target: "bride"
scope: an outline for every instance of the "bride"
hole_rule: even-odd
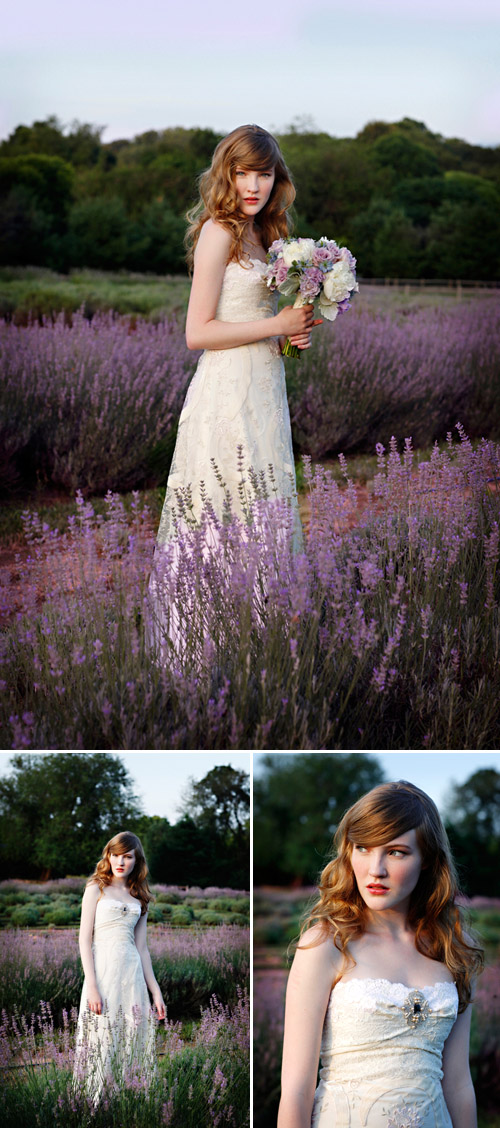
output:
[[[267,131],[253,124],[236,128],[216,148],[210,168],[200,178],[200,201],[189,217],[192,221],[187,234],[188,262],[194,271],[185,332],[188,348],[204,350],[187,394],[181,416],[159,529],[150,592],[158,644],[177,633],[168,618],[168,602],[161,590],[161,555],[166,552],[171,573],[176,567],[174,541],[186,528],[198,525],[208,511],[222,522],[229,509],[244,521],[248,515],[249,486],[271,473],[274,496],[288,499],[293,511],[295,548],[301,544],[290,422],[281,349],[287,336],[302,350],[311,346],[311,329],[322,322],[313,319],[313,306],[276,308],[276,296],[270,293],[263,276],[267,249],[275,239],[289,235],[288,211],[296,194],[277,142]]]
[[[482,965],[482,950],[463,932],[459,910],[454,904],[457,888],[446,833],[434,803],[424,792],[406,781],[378,785],[346,812],[335,835],[336,857],[321,874],[319,897],[305,924],[290,973],[287,994],[279,1128],[476,1128],[475,1098],[469,1070],[468,1052],[473,980]],[[321,1053],[320,1081],[316,1089],[318,1059]]]
[[[151,898],[146,877],[148,870],[141,842],[137,836],[129,832],[122,832],[113,837],[105,846],[94,873],[88,882],[83,896],[79,945],[85,977],[79,1015],[74,1072],[75,1086],[80,1086],[96,1106],[105,1086],[119,1087],[136,1076],[140,1084],[146,1085],[155,1071],[155,1028],[148,995],[149,987],[159,1020],[165,1018],[165,1005],[153,971],[146,938],[147,910]]]

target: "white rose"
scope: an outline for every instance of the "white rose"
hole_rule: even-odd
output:
[[[301,239],[299,240],[293,240],[289,243],[285,244],[283,250],[283,259],[286,265],[290,267],[294,261],[301,263],[311,260],[314,250],[315,244],[313,239]]]
[[[324,292],[327,298],[334,301],[339,302],[348,297],[350,292],[354,289],[356,284],[354,275],[344,261],[338,261],[326,275],[324,282]]]

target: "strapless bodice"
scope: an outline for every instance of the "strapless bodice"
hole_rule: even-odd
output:
[[[110,897],[101,897],[96,906],[94,925],[93,944],[98,945],[110,942],[116,945],[135,943],[134,931],[141,913],[141,906],[139,901],[132,903],[126,903]]]
[[[447,1128],[450,1123],[441,1088],[443,1045],[457,1017],[458,997],[455,984],[447,982],[416,988],[382,979],[355,979],[339,980],[332,991],[324,1022],[321,1049],[320,1083],[316,1092],[312,1124],[314,1128],[379,1127],[403,1128],[404,1108],[415,1108],[414,1128],[425,1128],[429,1125]]]
[[[263,275],[267,265],[256,259],[252,259],[247,263],[230,262],[226,267],[215,318],[222,321],[233,322],[256,320],[273,316],[277,307],[277,296],[269,290]]]

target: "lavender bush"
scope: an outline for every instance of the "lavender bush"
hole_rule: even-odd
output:
[[[41,1128],[52,1128],[54,1123],[69,1128],[150,1128],[151,1124],[173,1128],[245,1128],[249,1123],[248,1069],[249,1061],[249,996],[240,989],[234,1007],[223,1006],[215,997],[202,1012],[200,1021],[190,1032],[189,1045],[184,1041],[179,1023],[165,1022],[158,1031],[158,1049],[161,1054],[158,1075],[148,1085],[138,1076],[125,1077],[122,1088],[106,1090],[96,1108],[84,1093],[83,1085],[75,1085],[71,1080],[77,1011],[65,1012],[60,1029],[54,1026],[50,1008],[44,1003],[29,1019],[17,1016],[10,1020],[4,1013],[0,1026],[0,1069],[4,1083],[2,1121],[6,1128],[18,1128],[18,1124],[35,1124]]]
[[[70,326],[62,315],[23,327],[0,321],[0,458],[8,477],[23,472],[28,464],[55,484],[71,490],[103,491],[109,488],[125,490],[147,476],[148,471],[157,477],[164,474],[187,384],[197,356],[188,352],[180,325],[175,318],[154,325],[138,320],[133,330],[127,321],[113,314],[100,313],[89,322],[81,312],[74,314]]]
[[[352,482],[342,490],[325,469],[308,469],[310,518],[303,554],[289,554],[290,513],[285,503],[256,498],[252,533],[232,519],[219,524],[207,510],[204,527],[187,532],[172,551],[164,578],[165,607],[175,606],[180,649],[165,642],[162,656],[152,652],[147,584],[153,558],[148,516],[137,496],[131,525],[118,498],[109,494],[107,519],[96,525],[91,506],[78,497],[79,513],[63,535],[45,529],[33,514],[25,516],[32,557],[20,568],[20,582],[3,588],[3,608],[7,621],[1,657],[0,714],[3,747],[49,749],[163,749],[167,748],[374,749],[490,748],[498,746],[500,688],[498,592],[500,447],[483,440],[475,451],[462,431],[461,440],[417,466],[409,439],[401,456],[394,440],[387,454],[379,447],[379,469],[370,506],[360,515]],[[208,527],[218,549],[207,556]]]
[[[65,489],[85,491],[125,490],[140,483],[164,481],[174,443],[177,420],[197,356],[187,350],[181,325],[173,318],[155,325],[139,320],[133,329],[126,319],[98,312],[90,323],[80,311],[68,325],[63,316],[22,327],[0,321],[0,465],[8,483],[37,476]],[[387,442],[392,432],[412,436],[415,444],[430,444],[461,417],[473,435],[499,437],[500,307],[496,300],[464,303],[451,308],[375,310],[361,306],[315,334],[313,348],[288,370],[289,399],[296,450],[317,458],[331,451],[365,449],[379,440]]]
[[[360,307],[314,334],[313,348],[304,354],[299,364],[286,366],[294,442],[297,449],[317,459],[330,452],[365,449],[380,440],[387,442],[392,433],[411,435],[415,446],[430,445],[462,418],[471,434],[500,437],[500,413],[498,394],[500,371],[500,303],[495,301],[462,305],[452,308],[403,309],[385,312]]]

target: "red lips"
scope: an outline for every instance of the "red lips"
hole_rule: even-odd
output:
[[[378,884],[372,884],[367,886],[368,890],[373,893],[380,893],[388,891],[388,887]]]

